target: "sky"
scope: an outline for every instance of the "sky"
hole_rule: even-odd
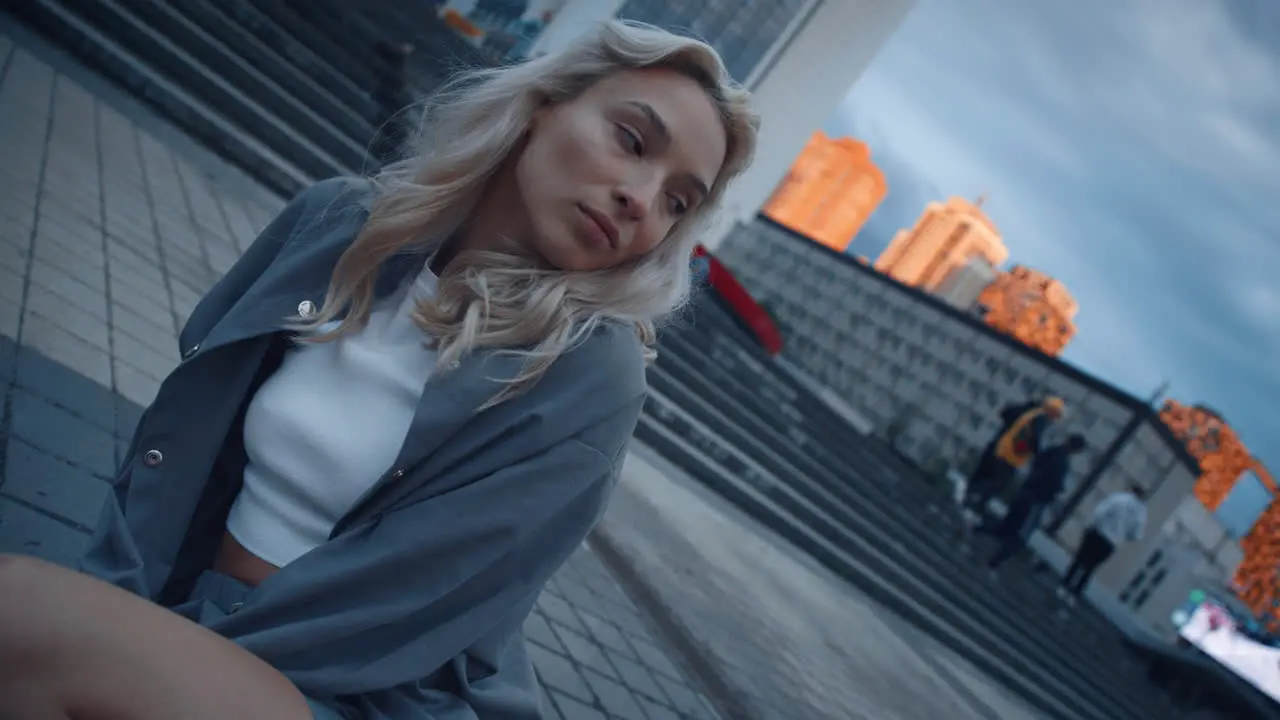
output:
[[[922,0],[853,88],[824,130],[865,140],[889,181],[889,195],[848,250],[874,259],[896,230],[912,225],[927,201],[954,195],[987,198],[984,208],[1004,236],[1011,260],[1046,271],[1063,281],[1079,301],[1078,332],[1063,359],[1142,397],[1168,380],[1170,398],[1211,406],[1239,431],[1249,448],[1280,477],[1280,158],[1280,1],[1256,0]]]

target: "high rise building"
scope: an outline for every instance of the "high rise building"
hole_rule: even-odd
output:
[[[1007,259],[1008,253],[998,230],[981,208],[982,198],[975,203],[954,197],[943,203],[933,202],[929,204],[913,228],[899,231],[876,261],[875,269],[907,285],[934,293],[952,272],[979,257],[992,267],[997,267]]]
[[[967,263],[951,271],[941,282],[933,293],[957,309],[967,311],[974,309],[982,292],[999,276],[999,272],[984,258],[979,256],[973,258]]]
[[[1076,333],[1074,318],[1078,310],[1078,304],[1061,282],[1040,271],[1020,265],[1016,265],[1007,272],[1002,272],[980,293],[977,302],[988,325],[999,331],[1012,336],[1027,345],[1052,356],[1059,356]]]
[[[704,38],[721,53],[731,74],[752,91],[763,124],[753,165],[727,189],[722,201],[722,212],[704,235],[703,243],[712,250],[737,226],[751,223],[816,129],[829,119],[856,80],[914,7],[915,0],[630,0],[566,0],[531,51],[533,56],[561,47],[593,24],[613,16],[641,21]]]
[[[1161,419],[1199,462],[1201,474],[1194,487],[1195,496],[1211,511],[1220,512],[1227,510],[1245,518],[1257,518],[1241,541],[1244,558],[1236,572],[1234,584],[1242,600],[1274,630],[1280,629],[1280,573],[1280,504],[1271,500],[1280,488],[1268,469],[1251,453],[1231,426],[1215,411],[1202,405],[1187,405],[1171,400],[1165,402],[1160,412]],[[1236,497],[1249,495],[1261,501],[1248,503],[1253,507],[1228,507]],[[1264,492],[1247,492],[1259,486]]]
[[[833,249],[844,251],[871,214],[887,195],[887,184],[883,174],[871,157],[869,148],[865,143],[849,137],[833,138],[818,130],[811,138],[765,206],[764,213],[772,219]]]

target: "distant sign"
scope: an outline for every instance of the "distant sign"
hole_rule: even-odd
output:
[[[439,10],[441,19],[467,41],[506,62],[518,62],[524,60],[538,39],[565,4],[566,0],[448,0]]]

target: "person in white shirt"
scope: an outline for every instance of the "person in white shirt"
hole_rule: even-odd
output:
[[[1063,578],[1057,592],[1059,598],[1072,603],[1081,596],[1095,570],[1110,557],[1119,545],[1140,540],[1145,534],[1147,515],[1143,489],[1135,485],[1126,490],[1114,493],[1103,499],[1094,510],[1090,525],[1083,537],[1074,559]]]

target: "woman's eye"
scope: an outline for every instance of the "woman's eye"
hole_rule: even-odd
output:
[[[619,138],[625,149],[638,156],[643,154],[644,150],[644,145],[643,140],[639,134],[625,125],[617,125]]]
[[[680,216],[684,215],[689,209],[688,203],[679,197],[672,195],[668,195],[669,200],[670,210],[673,215]]]

